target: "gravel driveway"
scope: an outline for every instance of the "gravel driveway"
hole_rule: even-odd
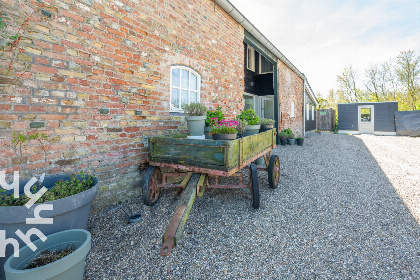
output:
[[[360,136],[325,134],[314,134],[305,139],[304,147],[293,146],[277,147],[275,151],[280,157],[282,172],[279,188],[269,190],[265,172],[260,172],[259,177],[261,185],[261,207],[257,210],[252,209],[249,190],[207,190],[202,198],[197,198],[190,213],[181,241],[168,258],[159,256],[161,238],[175,209],[178,199],[176,190],[164,190],[156,206],[151,207],[145,206],[139,201],[132,201],[129,207],[134,212],[141,212],[143,216],[141,223],[129,225],[123,223],[124,213],[119,209],[92,214],[88,225],[93,237],[92,249],[88,256],[85,279],[311,279],[317,278],[354,279],[420,279],[420,228],[413,215],[419,217],[418,208],[412,207],[413,216],[398,194],[409,197],[419,193],[419,184],[409,176],[419,176],[417,169],[405,167],[407,162],[418,163],[420,138]],[[414,147],[402,156],[398,149],[387,141],[393,141]],[[387,163],[399,166],[397,171],[388,173]],[[381,156],[376,161],[367,146]],[[410,206],[414,202],[414,198],[405,203]]]

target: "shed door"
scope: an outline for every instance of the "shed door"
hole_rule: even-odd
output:
[[[372,105],[360,105],[362,106],[358,106],[358,110],[359,120],[358,124],[359,126],[359,133],[372,134],[374,133],[374,106]]]

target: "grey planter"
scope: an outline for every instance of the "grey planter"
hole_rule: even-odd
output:
[[[245,130],[244,136],[249,136],[251,135],[258,134],[261,127],[261,125],[251,125],[246,127],[246,132]]]
[[[186,116],[185,119],[187,123],[189,134],[191,136],[200,136],[204,135],[204,131],[206,116]]]
[[[289,145],[295,145],[296,143],[296,139],[294,138],[289,138],[288,141]]]
[[[212,134],[213,141],[214,140],[233,140],[237,138],[237,133],[233,133],[235,134]]]
[[[53,218],[53,224],[26,224],[26,218],[34,218],[34,210],[38,204],[33,205],[29,210],[25,206],[0,206],[0,228],[6,231],[6,238],[13,238],[19,241],[19,247],[26,245],[15,233],[19,228],[25,234],[30,228],[36,228],[46,235],[69,229],[86,229],[92,201],[95,197],[98,191],[98,179],[95,178],[93,187],[85,191],[72,196],[67,197],[57,200],[44,203],[53,205],[53,210],[45,210],[40,212],[41,218]],[[43,185],[49,189],[59,180],[65,180],[71,177],[68,175],[54,175],[45,177]],[[13,254],[14,246],[7,245],[5,257],[0,258],[0,280],[4,280],[4,271],[3,266],[9,256]],[[24,181],[20,183],[20,193],[23,193],[24,187],[27,181]]]
[[[261,127],[259,131],[260,132],[264,132],[270,130],[274,128],[274,124],[270,124],[272,125],[261,125]]]
[[[32,243],[37,247],[35,252],[31,250],[27,245],[19,250],[19,257],[10,256],[5,265],[6,280],[43,280],[47,279],[52,280],[82,280],[83,278],[86,255],[87,255],[91,247],[91,236],[88,231],[79,229],[58,232],[47,236],[47,240],[44,242],[39,239]],[[39,256],[40,252],[47,250],[61,250],[66,248],[70,245],[75,245],[75,251],[69,255],[52,263],[36,268],[23,270],[28,263]]]

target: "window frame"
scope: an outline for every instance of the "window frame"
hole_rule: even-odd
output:
[[[315,120],[315,107],[316,106],[312,105],[312,120]]]
[[[248,45],[247,46],[247,55],[246,68],[251,71],[255,72],[255,50],[252,46]],[[250,56],[250,52],[251,50],[251,54]],[[250,62],[252,63],[249,63]]]
[[[306,112],[306,120],[310,120],[310,105],[309,104],[305,104],[307,105]]]
[[[192,92],[196,92],[197,94],[197,101],[195,102],[200,102],[201,88],[201,75],[196,72],[196,71],[189,67],[181,65],[172,65],[170,69],[170,98],[169,100],[170,112],[178,112],[183,113],[184,111],[181,107],[181,100],[182,102],[181,91],[183,90],[187,90],[188,92],[188,104],[190,104],[190,93]],[[173,107],[172,104],[172,90],[173,88],[178,89],[179,93],[179,107]],[[182,87],[182,80],[181,76],[182,70],[186,70],[187,71],[189,76],[188,83],[188,89]],[[174,69],[179,69],[180,76],[179,77],[179,84],[180,85],[176,86],[172,84],[173,80],[173,70],[176,70]],[[191,75],[192,75],[196,76],[197,80],[197,90],[193,90],[190,88],[191,84],[190,83],[190,79]]]
[[[261,53],[259,53],[259,74],[274,73],[274,66],[268,59],[261,55]],[[261,69],[261,64],[262,58],[264,59],[273,66],[273,70],[268,72],[262,72]]]
[[[291,101],[291,111],[290,116],[291,118],[295,118],[295,106],[294,101]]]

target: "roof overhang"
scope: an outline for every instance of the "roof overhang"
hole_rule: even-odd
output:
[[[243,26],[245,30],[263,45],[266,49],[277,57],[281,61],[285,64],[294,72],[300,77],[304,80],[306,80],[306,77],[271,43],[252,23],[242,15],[242,13],[238,10],[227,0],[212,0],[216,3],[224,10],[241,25]]]

